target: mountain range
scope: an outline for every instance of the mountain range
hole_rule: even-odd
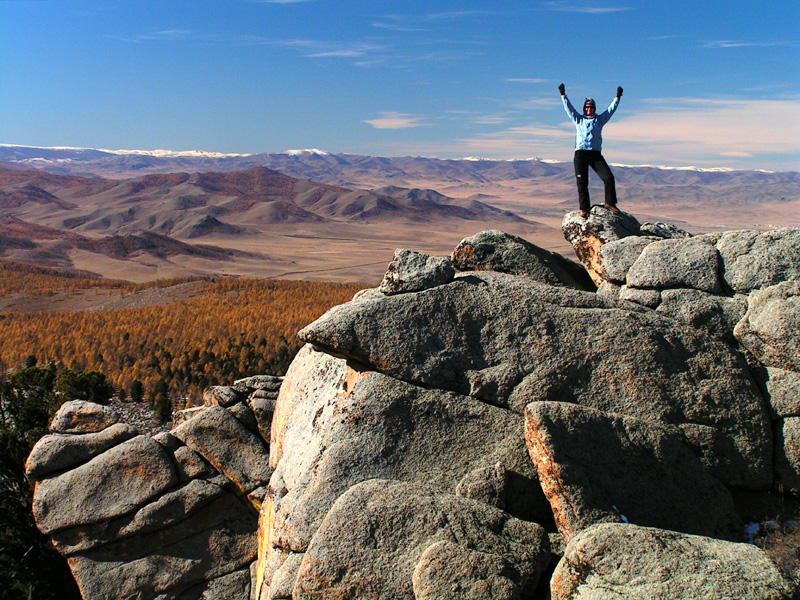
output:
[[[435,191],[388,186],[372,190],[347,188],[298,179],[261,166],[241,171],[155,174],[123,179],[55,174],[44,171],[0,167],[0,255],[22,261],[64,268],[74,267],[73,254],[88,253],[120,261],[167,261],[176,256],[226,262],[240,258],[271,260],[258,243],[265,230],[312,228],[305,236],[313,238],[313,231],[349,226],[403,228],[409,225],[434,221],[441,223],[465,221],[536,225],[520,216],[476,200],[451,198]],[[213,266],[199,267],[192,273],[213,274]],[[196,244],[212,237],[215,245]],[[243,242],[253,250],[241,250]],[[82,270],[98,270],[84,264]]]
[[[246,170],[255,167],[266,167],[294,177],[347,187],[364,187],[365,181],[383,180],[387,186],[393,183],[408,187],[408,180],[436,179],[457,184],[477,184],[520,179],[567,178],[572,183],[572,163],[535,158],[510,160],[482,159],[478,158],[444,159],[417,156],[381,157],[351,154],[335,154],[315,149],[253,154],[231,154],[197,151],[171,151],[103,150],[83,148],[19,146],[0,144],[0,164],[46,171],[50,173],[118,178],[157,173],[218,171],[222,172]],[[786,185],[788,190],[800,183],[800,164],[797,171],[775,172],[759,170],[706,169],[691,167],[680,168],[643,165],[614,165],[617,180],[623,185],[691,185],[740,187],[754,185]]]
[[[386,265],[373,258],[402,245],[433,254],[482,229],[495,228],[526,237],[540,246],[572,256],[559,228],[564,214],[577,208],[572,164],[535,158],[522,160],[445,159],[418,157],[378,157],[305,150],[258,154],[152,151],[114,151],[78,148],[40,148],[0,144],[0,252],[6,258],[95,272],[102,275],[135,280],[194,274],[277,276],[361,281],[379,276]],[[800,226],[800,172],[732,171],[613,165],[621,208],[643,220],[669,221],[696,233],[739,228],[767,229],[777,226]],[[591,176],[593,199],[603,198],[599,179]]]

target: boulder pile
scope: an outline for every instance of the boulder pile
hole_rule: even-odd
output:
[[[168,433],[141,435],[130,425],[119,422],[119,415],[109,407],[82,401],[65,402],[50,424],[50,433],[37,442],[26,464],[27,474],[37,480],[32,510],[38,526],[67,559],[84,599],[138,598],[249,599],[251,572],[257,553],[257,519],[270,475],[268,444],[270,423],[281,379],[267,375],[238,380],[234,386],[211,388],[206,394],[206,406],[191,410],[193,416]]]
[[[594,207],[590,218],[585,221],[575,212],[564,217],[563,229],[598,287],[598,295],[632,302],[648,308],[706,336],[720,340],[745,358],[751,375],[758,385],[774,435],[773,449],[775,486],[796,493],[800,490],[800,319],[800,230],[788,228],[764,232],[739,231],[693,236],[672,226],[645,224],[636,232],[633,218],[625,214],[620,220],[601,207]],[[582,248],[599,248],[599,252],[590,255]],[[627,227],[624,231],[615,223],[623,220]]]
[[[431,257],[399,249],[380,287],[361,292],[298,332],[305,343],[282,380],[255,378],[206,392],[206,407],[177,416],[173,432],[150,439],[84,407],[54,419],[54,432],[35,447],[28,468],[39,481],[34,505],[38,524],[68,557],[85,598],[225,598],[229,600],[283,600],[365,598],[451,599],[626,598],[795,598],[798,590],[761,549],[744,542],[745,523],[763,516],[775,496],[790,502],[800,489],[800,231],[737,232],[694,237],[666,223],[640,224],[631,216],[594,207],[589,218],[568,214],[562,227],[584,266],[501,232],[488,230],[462,241],[449,257]],[[66,431],[74,421],[94,429]]]

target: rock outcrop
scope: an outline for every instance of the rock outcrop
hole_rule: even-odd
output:
[[[800,280],[783,282],[763,289],[754,291],[749,295],[747,312],[734,329],[734,335],[745,348],[752,353],[758,362],[765,366],[786,369],[796,373],[800,372],[800,311]]]
[[[109,407],[95,403],[78,400],[72,400],[64,403],[55,415],[50,425],[50,432],[61,434],[76,434],[99,433],[120,420],[118,414]]]
[[[607,279],[604,273],[601,260],[601,249],[607,243],[633,235],[637,236],[642,234],[641,227],[638,221],[626,213],[622,212],[615,214],[600,206],[592,206],[589,219],[583,219],[578,212],[567,213],[562,223],[562,229],[566,238],[572,245],[579,260],[585,265],[592,279],[598,287]],[[650,235],[658,230],[649,231]]]
[[[50,536],[58,550],[66,556],[84,599],[148,598],[213,599],[249,599],[251,566],[257,556],[257,518],[272,470],[269,466],[268,439],[280,378],[261,376],[238,381],[234,386],[213,388],[206,394],[207,407],[193,411],[174,431],[153,436],[139,435],[131,425],[119,422],[119,417],[110,407],[79,401],[65,403],[50,424],[52,433],[43,437],[33,449],[26,466],[28,474],[37,480],[33,508],[38,528]],[[216,399],[226,397],[225,408]]]
[[[110,449],[85,463],[62,474],[54,474],[37,482],[33,507],[33,513],[40,531],[48,534],[70,527],[89,525],[124,516],[178,484],[177,474],[164,449],[149,436],[137,436]]]
[[[262,581],[272,590],[274,579],[283,577],[283,566],[291,555],[307,552],[324,521],[328,519],[335,503],[353,486],[376,479],[421,485],[441,497],[478,495],[475,488],[493,487],[508,514],[529,522],[548,519],[549,508],[538,483],[535,466],[529,461],[524,441],[522,420],[514,413],[456,393],[420,387],[330,355],[308,345],[299,352],[286,376],[276,408],[271,441],[271,460],[275,468],[262,514],[262,542],[266,544],[258,566]],[[410,565],[407,582],[409,586],[414,565]]]
[[[603,522],[622,522],[739,541],[743,525],[735,510],[730,492],[704,468],[697,456],[689,449],[680,432],[640,418],[615,416],[569,403],[549,402],[532,402],[526,410],[526,439],[532,460],[537,466],[542,487],[553,509],[556,524],[565,541],[592,524]]]
[[[437,494],[427,486],[373,479],[352,487],[337,500],[318,529],[300,564],[291,597],[329,599],[348,598],[514,598],[531,596],[550,558],[549,543],[545,529],[537,524],[516,519],[505,512],[482,503],[448,494]]]
[[[390,264],[379,289],[384,294],[396,294],[416,291],[444,284],[452,280],[456,271],[450,259],[442,257],[433,257],[405,249],[397,249],[393,260]]]
[[[52,433],[41,438],[32,451],[26,462],[26,474],[35,479],[41,479],[46,475],[74,468],[88,461],[92,458],[129,439],[138,435],[136,428],[124,423],[116,423],[94,433],[76,434]]]
[[[605,298],[626,300],[649,308],[708,337],[718,340],[744,356],[767,404],[774,436],[775,481],[783,488],[798,494],[796,473],[800,473],[793,423],[786,420],[798,416],[797,394],[800,389],[800,325],[800,230],[789,228],[765,232],[737,231],[696,236],[666,228],[661,224],[643,224],[637,231],[630,214],[613,215],[601,209],[594,209],[590,219],[583,221],[576,212],[568,214],[563,221],[564,236],[574,244],[576,252],[599,286],[599,294]],[[584,252],[587,247],[595,249],[593,253]]]
[[[493,271],[529,277],[541,283],[557,286],[564,286],[593,292],[596,288],[587,272],[572,261],[560,255],[538,247],[523,239],[495,230],[481,232],[460,242],[451,255],[452,263],[461,271]]]
[[[746,598],[754,600],[773,600],[794,598],[796,593],[762,550],[750,545],[734,543],[651,528],[620,524],[600,524],[582,531],[568,545],[552,577],[551,587],[553,600],[569,600],[582,598],[607,599],[650,600],[654,598],[709,599]]]
[[[79,415],[58,417],[59,429],[39,442],[27,467],[38,478],[36,519],[69,560],[86,598],[225,598],[230,600],[522,598],[713,597],[792,598],[797,590],[760,549],[744,543],[744,522],[757,511],[740,499],[800,495],[800,355],[797,350],[800,235],[790,230],[693,236],[666,223],[640,224],[632,216],[594,207],[589,220],[568,214],[563,226],[585,268],[513,236],[490,230],[463,240],[450,257],[430,257],[406,250],[398,251],[380,288],[361,292],[298,332],[305,343],[282,381],[259,377],[207,390],[204,406],[176,415],[174,430],[151,439],[115,423],[114,415],[92,416],[84,429]],[[104,503],[93,518],[64,505],[87,506],[91,495],[76,485],[87,480]],[[137,486],[135,493],[114,495],[108,486]],[[78,405],[68,415],[90,414]]]
[[[701,335],[680,323],[634,304],[607,301],[592,293],[544,285],[526,278],[493,272],[461,273],[452,283],[420,292],[359,301],[336,307],[298,333],[302,340],[359,362],[395,378],[422,386],[453,391],[521,414],[531,401],[567,401],[606,411],[679,426],[711,470],[726,484],[761,489],[770,487],[772,478],[769,424],[758,389],[741,354],[729,346]]]

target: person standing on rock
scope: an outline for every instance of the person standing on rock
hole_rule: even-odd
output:
[[[618,107],[623,91],[622,87],[618,87],[616,96],[604,113],[597,115],[595,101],[591,98],[585,98],[583,108],[583,114],[578,113],[570,102],[565,92],[565,87],[562,82],[558,87],[565,110],[577,129],[574,167],[577,183],[581,216],[587,219],[590,208],[590,200],[588,184],[588,172],[589,166],[596,172],[603,182],[605,187],[605,208],[614,213],[618,213],[614,175],[601,153],[602,139],[602,128],[607,123]]]

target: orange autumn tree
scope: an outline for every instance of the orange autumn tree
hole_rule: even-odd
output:
[[[116,388],[125,390],[128,397],[134,382],[139,382],[145,395],[152,397],[157,385],[166,386],[174,408],[196,405],[201,401],[203,389],[211,385],[228,384],[239,378],[261,373],[283,374],[300,345],[295,336],[298,330],[318,317],[331,306],[348,301],[363,285],[280,280],[205,279],[198,296],[169,304],[109,310],[64,312],[0,313],[0,359],[9,365],[22,365],[30,355],[35,355],[41,364],[52,362],[72,368],[101,371]],[[63,289],[64,277],[53,277],[48,288],[45,275],[35,273],[33,294],[44,294]],[[88,281],[83,287],[69,279],[79,289],[100,285],[114,289],[141,289],[141,285],[129,287],[127,283]]]

